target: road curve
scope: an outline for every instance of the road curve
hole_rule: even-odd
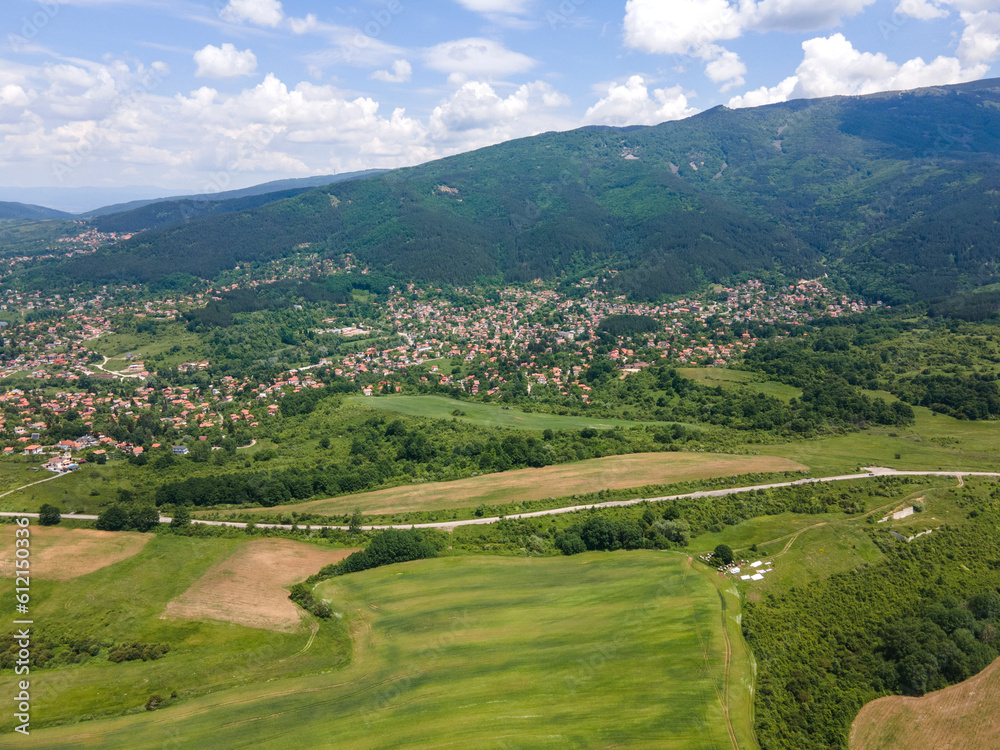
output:
[[[890,476],[950,476],[960,480],[964,477],[977,476],[1000,478],[1000,472],[960,471],[900,471],[883,467],[867,467],[863,473],[849,474],[818,478],[807,478],[791,481],[715,490],[707,490],[675,495],[580,505],[492,517],[429,523],[361,526],[362,530],[406,529],[411,528],[431,528],[448,529],[460,526],[490,524],[506,519],[524,519],[575,512],[595,508],[622,507],[643,503],[707,497],[719,497],[746,492],[814,483],[843,481]],[[237,528],[246,528],[247,522],[192,519],[191,523],[214,526],[227,526]],[[339,525],[300,524],[295,526],[302,528],[307,526],[311,529],[330,529],[347,530],[349,526]],[[26,512],[0,512],[0,517],[26,517],[37,518],[39,514]],[[292,529],[294,525],[286,524],[255,523],[256,528]],[[65,514],[64,519],[96,520],[99,516],[83,514]],[[160,515],[160,523],[168,523],[173,519]]]

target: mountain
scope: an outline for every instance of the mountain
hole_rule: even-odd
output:
[[[109,204],[142,199],[159,199],[174,192],[165,188],[150,186],[104,187],[91,186],[87,187],[0,187],[0,201],[15,201],[31,203],[74,214],[79,214]]]
[[[72,279],[156,281],[181,270],[208,278],[240,261],[277,258],[305,242],[328,254],[352,253],[357,259],[401,277],[462,283],[486,276],[518,280],[582,273],[607,265],[618,269],[618,289],[643,297],[680,292],[742,272],[757,274],[775,269],[791,274],[838,273],[863,293],[892,302],[935,297],[997,281],[1000,240],[1000,79],[864,96],[803,100],[739,110],[717,107],[690,118],[651,127],[588,128],[521,139],[405,169],[323,187],[259,207],[145,232],[109,251],[65,262],[62,270]]]
[[[0,220],[10,220],[33,221],[52,219],[68,219],[73,218],[71,214],[41,206],[14,202],[0,202]]]
[[[287,193],[285,197],[305,191],[309,189],[347,180],[357,179],[382,173],[387,170],[371,169],[337,175],[327,175],[277,180],[245,188],[211,193],[172,196],[163,198],[130,201],[130,202],[105,206],[80,214],[84,218],[93,218],[106,216],[110,214],[124,214],[154,204],[164,203],[195,202],[215,203],[270,194]],[[248,204],[242,208],[255,207]],[[266,201],[255,204],[262,206]],[[120,231],[135,231],[133,230],[116,230]]]

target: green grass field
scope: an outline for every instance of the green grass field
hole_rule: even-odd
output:
[[[833,437],[817,438],[761,448],[762,453],[788,457],[810,466],[814,477],[835,474],[872,464],[903,470],[943,470],[958,469],[996,471],[1000,465],[997,447],[1000,443],[1000,421],[966,421],[935,413],[924,407],[914,407],[915,424],[907,427],[879,428]]]
[[[163,325],[158,334],[126,332],[105,334],[92,343],[93,350],[102,355],[112,358],[105,367],[111,371],[124,370],[130,362],[117,359],[128,353],[132,353],[139,362],[151,356],[164,355],[164,361],[161,366],[174,366],[182,362],[204,358],[202,342],[198,334],[187,331],[183,323],[174,322]],[[178,347],[178,351],[170,353],[174,347]]]
[[[731,748],[723,702],[728,694],[733,727],[742,748],[754,748],[749,721],[749,659],[727,640],[719,592],[706,572],[694,570],[683,555],[649,552],[585,554],[569,558],[442,558],[386,567],[326,582],[316,590],[350,621],[355,650],[350,667],[329,673],[251,683],[156,711],[33,732],[18,746],[129,748],[193,747],[232,748],[345,747],[355,748],[426,747],[531,748],[651,747],[691,750]],[[36,719],[61,708],[47,698],[44,680],[38,677]],[[105,684],[112,684],[126,669],[106,669]]]
[[[209,620],[160,619],[168,602],[182,593],[214,564],[229,555],[244,540],[187,538],[157,535],[136,555],[67,582],[31,578],[31,611],[35,634],[58,633],[95,637],[107,642],[169,643],[172,649],[163,659],[114,664],[101,657],[77,665],[32,670],[33,728],[129,712],[145,712],[143,707],[151,694],[157,693],[166,698],[176,691],[179,700],[236,685],[253,685],[269,678],[299,674],[344,666],[350,653],[346,628],[336,619],[322,625],[309,651],[301,652],[311,635],[307,628],[297,633],[283,633]],[[6,670],[0,678],[0,695],[14,695],[15,675]],[[14,579],[0,580],[0,599],[13,601]],[[9,711],[0,717],[0,733],[10,735],[13,719]]]
[[[56,475],[45,470],[34,471],[26,460],[18,458],[9,458],[0,463],[0,491],[17,490],[0,498],[0,511],[37,511],[43,503],[54,504],[64,515],[75,511],[86,513],[96,511],[113,501],[117,494],[118,483],[115,479],[115,473],[121,462],[113,462],[106,465],[89,465],[64,475]]]
[[[457,419],[461,421],[488,427],[502,427],[529,430],[580,430],[588,427],[598,429],[624,428],[654,424],[665,424],[615,419],[602,419],[587,417],[564,416],[546,413],[529,413],[498,405],[467,402],[432,395],[406,396],[395,395],[380,397],[347,397],[344,402],[359,404],[375,409],[434,419]],[[686,425],[694,429],[701,429],[697,426]],[[463,413],[455,416],[456,410]]]
[[[801,389],[774,381],[763,380],[761,376],[752,372],[713,367],[689,367],[677,369],[679,374],[704,386],[713,387],[720,386],[725,389],[743,386],[764,394],[769,395],[787,402],[792,398],[797,398],[801,396]]]

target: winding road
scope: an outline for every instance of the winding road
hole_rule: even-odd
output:
[[[964,477],[975,476],[1000,478],[1000,472],[960,471],[900,471],[883,467],[866,467],[863,473],[848,474],[818,478],[807,478],[791,481],[715,490],[707,490],[675,495],[572,506],[500,516],[430,523],[361,526],[362,530],[425,528],[451,529],[458,526],[492,524],[504,519],[523,519],[570,513],[593,508],[622,507],[643,503],[707,497],[720,497],[753,491],[815,483],[844,481],[894,476],[931,476],[954,477],[961,483]],[[247,522],[192,519],[193,524],[246,528]],[[331,529],[348,530],[347,525],[296,524],[300,528],[307,525],[311,529]],[[294,525],[288,524],[255,523],[256,528],[292,529]],[[0,512],[0,517],[38,517],[38,513],[20,512]],[[96,520],[99,516],[84,514],[65,514],[66,519]],[[160,515],[160,523],[168,523],[173,519]]]

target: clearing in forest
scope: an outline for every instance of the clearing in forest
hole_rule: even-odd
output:
[[[919,698],[896,696],[883,697],[864,706],[852,725],[849,745],[852,750],[981,750],[994,750],[1000,746],[1000,713],[997,709],[997,696],[1000,691],[1000,658],[979,674],[963,682]]]
[[[770,456],[748,456],[707,453],[666,452],[619,455],[545,467],[522,469],[445,482],[417,484],[273,508],[264,508],[241,512],[272,513],[293,510],[304,513],[339,515],[349,513],[358,508],[368,514],[387,514],[540,500],[588,493],[606,489],[623,489],[753,473],[808,470],[806,466],[790,459]]]
[[[137,554],[153,536],[134,532],[118,532],[38,526],[33,523],[30,529],[31,575],[37,579],[65,581],[88,574]],[[15,575],[14,568],[15,524],[0,526],[0,577],[9,578]]]
[[[167,605],[163,618],[208,619],[227,621],[246,626],[293,633],[299,626],[302,612],[288,597],[287,587],[304,579],[326,565],[341,560],[355,550],[331,550],[286,539],[258,539],[243,544],[228,557],[217,563],[179,597]]]

